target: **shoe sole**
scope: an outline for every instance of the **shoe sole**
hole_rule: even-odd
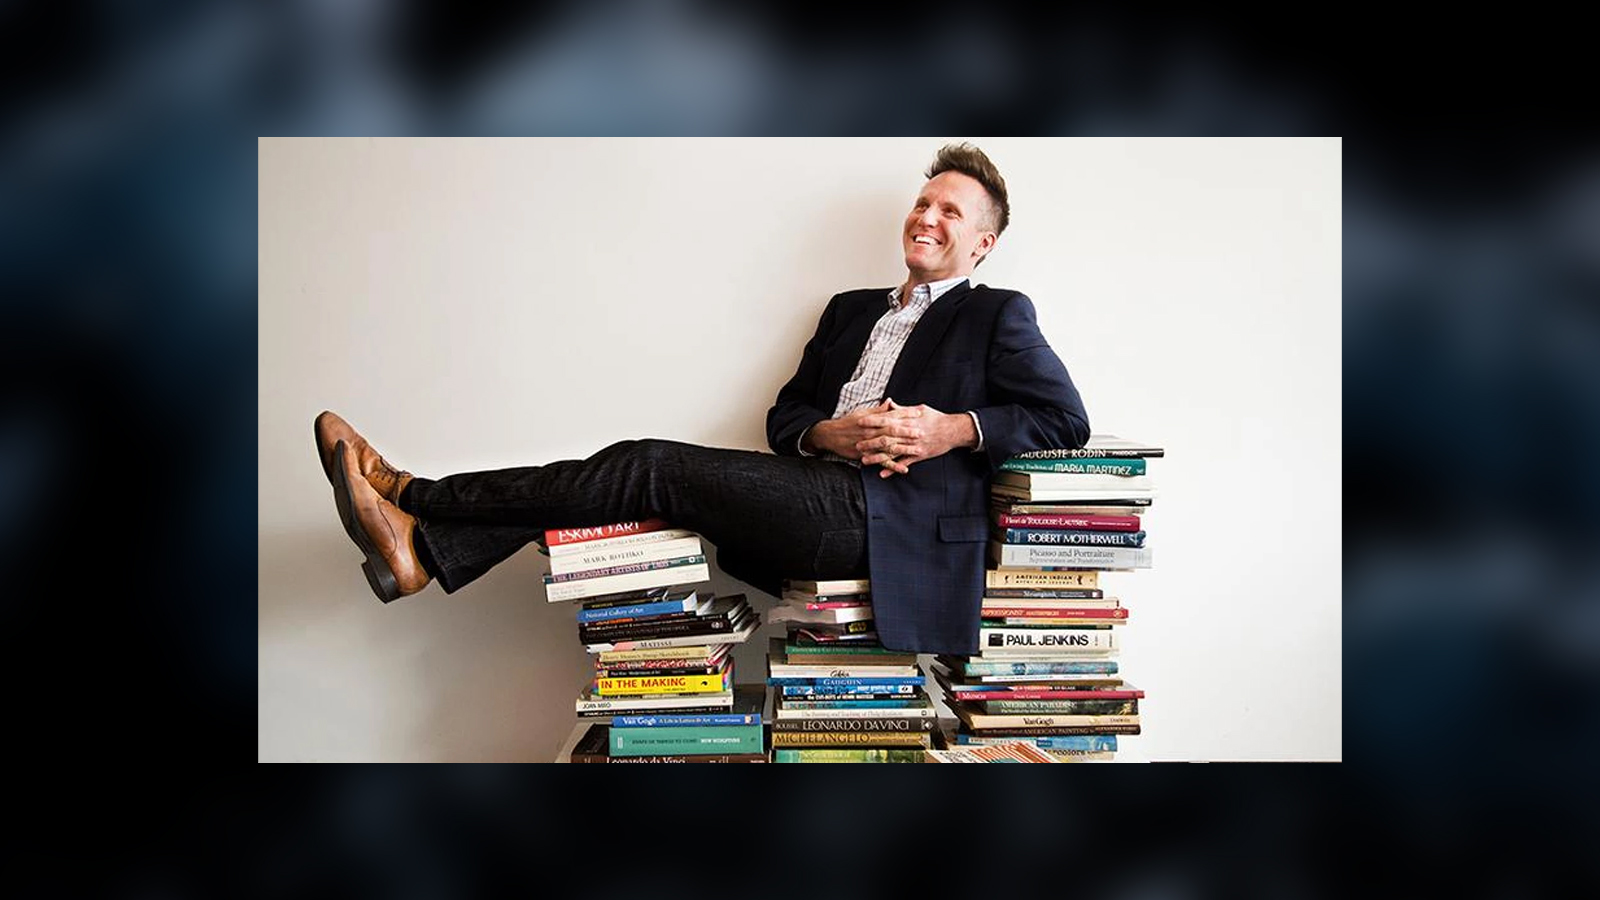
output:
[[[313,422],[313,435],[315,448],[317,457],[324,471],[325,476],[330,483],[337,486],[334,474],[329,467],[329,461],[324,455],[321,439],[321,435],[317,427],[320,417]]]
[[[401,596],[396,579],[383,558],[360,525],[350,492],[344,463],[345,445],[341,442],[336,446],[334,471],[331,475],[339,515],[347,533],[366,558],[361,567],[373,592],[383,603],[389,603]]]

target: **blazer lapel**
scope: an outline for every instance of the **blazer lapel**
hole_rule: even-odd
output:
[[[872,330],[888,308],[887,303],[888,289],[883,289],[880,297],[869,297],[855,310],[855,314],[844,327],[830,352],[820,384],[822,391],[821,399],[830,413],[837,404],[842,387],[849,381],[859,363]]]
[[[952,321],[959,306],[973,288],[970,280],[954,288],[937,299],[917,323],[900,354],[886,387],[885,396],[894,398],[923,371]]]

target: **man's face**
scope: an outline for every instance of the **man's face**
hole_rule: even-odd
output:
[[[997,237],[988,229],[990,213],[989,199],[985,190],[977,180],[958,172],[947,170],[926,182],[904,223],[903,238],[906,265],[911,274],[923,282],[936,281],[970,274],[979,259],[992,248]]]

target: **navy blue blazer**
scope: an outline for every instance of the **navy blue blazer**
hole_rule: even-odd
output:
[[[909,474],[880,478],[878,466],[861,467],[868,515],[868,552],[876,628],[883,645],[896,650],[964,655],[976,653],[989,525],[988,477],[1006,458],[1031,449],[1083,446],[1089,435],[1088,416],[1064,365],[1038,329],[1033,302],[1020,292],[966,282],[941,295],[917,323],[891,373],[884,395],[903,405],[926,404],[946,413],[977,412],[984,442],[983,451],[958,450],[910,466]],[[774,453],[797,456],[799,436],[811,425],[831,417],[843,385],[852,377],[874,325],[887,309],[888,288],[844,292],[831,298],[793,376],[781,389],[767,416],[767,437]]]

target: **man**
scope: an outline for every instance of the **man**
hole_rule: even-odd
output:
[[[369,583],[384,602],[419,591],[435,578],[452,593],[551,528],[587,526],[656,517],[699,533],[718,548],[718,564],[729,574],[776,595],[783,579],[871,578],[876,631],[886,648],[927,653],[975,653],[988,527],[988,477],[1000,461],[1031,448],[1081,447],[1090,435],[1086,413],[1066,369],[1037,328],[1032,301],[1014,291],[971,285],[969,276],[994,247],[1010,218],[1005,182],[983,152],[966,144],[942,147],[904,224],[902,238],[907,277],[899,288],[850,291],[832,297],[793,375],[766,416],[771,455],[653,440],[621,442],[585,460],[423,479],[393,468],[344,420],[326,411],[314,423],[318,451],[347,531],[363,552]]]

